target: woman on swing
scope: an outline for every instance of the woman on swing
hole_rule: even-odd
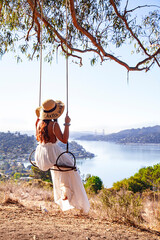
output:
[[[36,149],[35,156],[36,165],[42,170],[46,171],[51,168],[58,168],[55,166],[58,156],[64,151],[57,144],[58,140],[64,143],[67,143],[69,137],[69,133],[70,119],[67,112],[65,119],[64,127],[64,132],[62,133],[59,125],[57,120],[62,114],[64,110],[64,104],[60,101],[54,101],[50,99],[42,103],[42,106],[36,109],[37,120],[36,123],[36,138],[39,143]],[[51,174],[53,183],[54,195],[54,200],[60,207],[64,211],[74,208],[78,209],[86,213],[89,211],[89,202],[82,182],[80,176],[78,172],[73,170],[65,172],[61,171],[57,171],[51,170]],[[60,161],[62,165],[66,165],[73,166],[73,159],[67,154],[62,154]]]

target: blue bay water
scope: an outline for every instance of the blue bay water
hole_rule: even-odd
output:
[[[77,160],[77,165],[83,178],[88,174],[99,176],[103,182],[104,186],[108,188],[111,187],[114,182],[127,178],[135,174],[139,169],[143,167],[152,166],[160,162],[160,145],[154,145],[148,144],[144,145],[134,144],[127,144],[125,145],[106,142],[96,141],[76,141],[81,145],[88,151],[93,153],[97,156],[91,159],[87,159]]]

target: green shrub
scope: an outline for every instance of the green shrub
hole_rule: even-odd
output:
[[[41,171],[40,169],[33,166],[31,167],[33,175],[32,173],[30,176],[31,177],[33,177],[35,179],[41,179],[43,181],[52,182],[50,170],[46,171]]]
[[[37,188],[50,189],[52,190],[53,188],[53,184],[50,182],[44,181],[40,179],[36,179],[32,180],[26,184],[29,186],[32,186],[34,188],[39,187]]]
[[[98,193],[98,191],[102,189],[103,183],[101,179],[97,176],[89,176],[86,180],[86,182],[84,186],[85,186],[86,190],[90,193]]]
[[[21,179],[19,178],[23,175],[21,173],[17,172],[13,174],[15,175],[13,176],[15,180],[16,179]]]
[[[135,193],[138,192],[142,192],[148,189],[149,190],[158,190],[160,187],[160,164],[157,164],[152,167],[151,166],[142,168],[133,176],[127,179],[124,179],[113,184],[113,188],[118,191],[123,188],[133,192]]]

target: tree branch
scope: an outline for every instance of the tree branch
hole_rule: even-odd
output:
[[[81,33],[87,37],[96,48],[97,49],[91,49],[93,48],[82,50],[75,48],[71,47],[73,46],[67,42],[66,38],[63,37],[49,22],[44,15],[42,16],[35,8],[35,21],[38,27],[39,23],[37,19],[38,18],[42,20],[46,28],[51,30],[54,33],[61,43],[61,45],[62,51],[66,52],[65,51],[63,44],[65,44],[71,52],[68,54],[80,59],[80,57],[76,55],[72,54],[72,52],[78,52],[82,53],[89,52],[93,52],[97,53],[100,57],[102,62],[106,57],[112,60],[123,66],[129,71],[137,71],[148,70],[148,68],[146,67],[140,67],[140,66],[153,58],[154,58],[157,63],[156,55],[160,53],[158,49],[153,55],[148,54],[140,41],[135,35],[132,30],[129,26],[125,17],[121,16],[117,9],[115,4],[113,0],[110,0],[111,4],[113,7],[118,17],[125,23],[126,27],[131,34],[134,39],[136,39],[140,46],[148,57],[144,59],[144,60],[140,62],[134,67],[130,67],[126,62],[122,61],[118,58],[111,54],[107,53],[99,42],[97,42],[96,38],[91,34],[83,27],[79,24],[76,15],[76,13],[74,5],[74,0],[69,0],[70,2],[70,10],[73,24]],[[27,0],[33,12],[34,9],[34,5],[33,0]]]
[[[3,0],[1,0],[0,3],[0,18],[1,16],[1,12],[3,4]]]
[[[34,19],[37,19],[37,17],[41,19],[45,25],[47,27],[51,28],[51,29],[55,34],[61,42],[62,42],[69,48],[71,52],[74,51],[82,53],[89,52],[94,52],[98,54],[100,57],[102,62],[103,60],[103,58],[101,54],[95,49],[90,49],[82,50],[73,48],[70,44],[68,44],[67,40],[61,36],[55,28],[46,20],[44,16],[42,17],[40,13],[35,9],[35,14],[36,18]],[[27,0],[30,5],[33,11],[34,8],[33,7],[33,0]],[[75,56],[76,55],[72,56],[75,57]],[[39,27],[40,29],[40,24]]]
[[[129,10],[126,11],[126,13],[132,12],[138,9],[146,7],[155,7],[160,8],[159,6],[155,5],[144,5],[142,6],[138,6],[133,9]]]
[[[129,0],[127,0],[126,5],[124,11],[124,15],[125,15],[127,11],[128,3]]]
[[[70,9],[73,23],[76,28],[90,39],[94,46],[96,46],[101,53],[104,57],[107,57],[113,60],[119,64],[123,66],[129,71],[141,71],[145,69],[147,68],[145,67],[141,68],[135,67],[129,67],[129,65],[122,61],[110,54],[106,53],[102,46],[98,43],[97,44],[96,38],[95,38],[85,29],[78,23],[75,10],[74,4],[74,0],[70,0]]]
[[[36,5],[36,0],[35,1],[35,3],[32,2],[34,1],[27,0],[31,8],[33,13],[33,17],[32,24],[27,34],[26,40],[28,41],[29,35],[30,30],[33,28],[34,20],[36,24],[38,29],[37,32],[38,43],[39,41],[40,43],[40,34],[41,28],[39,22],[35,13],[36,13],[36,7],[37,3]]]
[[[72,54],[72,53],[67,52],[64,48],[62,43],[61,42],[61,47],[63,51],[64,52],[65,52],[67,56],[70,56],[80,59],[80,66],[82,66],[82,58],[80,56]]]
[[[31,26],[28,31],[26,38],[26,41],[30,40],[29,39],[29,34],[31,30],[32,29],[34,24],[34,20],[35,16],[33,15],[35,15],[36,1],[36,0],[35,1],[33,11],[32,22]]]
[[[115,12],[120,19],[124,22],[127,29],[131,34],[132,36],[138,43],[141,48],[147,56],[150,56],[150,53],[149,55],[141,42],[138,38],[137,36],[136,38],[136,36],[133,32],[131,28],[129,26],[127,21],[125,17],[120,14],[118,10],[114,1],[115,0],[110,0],[110,2],[113,7]]]
[[[156,61],[155,56],[158,55],[160,52],[160,48],[151,56],[150,56],[147,58],[143,60],[136,65],[136,67],[138,67],[143,64],[149,60],[151,60],[153,57]]]

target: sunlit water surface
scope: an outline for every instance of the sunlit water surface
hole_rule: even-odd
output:
[[[105,187],[111,187],[114,182],[127,178],[135,174],[140,168],[148,166],[152,166],[160,162],[160,145],[156,145],[146,144],[148,145],[128,144],[125,145],[106,142],[96,141],[76,141],[81,145],[88,151],[93,152],[96,156],[91,159],[85,159],[77,160],[77,165],[83,178],[88,174],[99,176],[102,180]]]
[[[86,149],[84,150],[94,153],[95,157],[91,159],[77,159],[77,166],[83,179],[85,179],[86,175],[89,174],[97,176],[101,178],[105,187],[112,187],[113,183],[123,179],[134,175],[139,169],[143,167],[152,166],[160,162],[160,145],[156,145],[148,144],[144,145],[136,144],[118,144],[106,142],[96,141],[76,141]],[[23,164],[27,167],[31,163],[27,162]]]

